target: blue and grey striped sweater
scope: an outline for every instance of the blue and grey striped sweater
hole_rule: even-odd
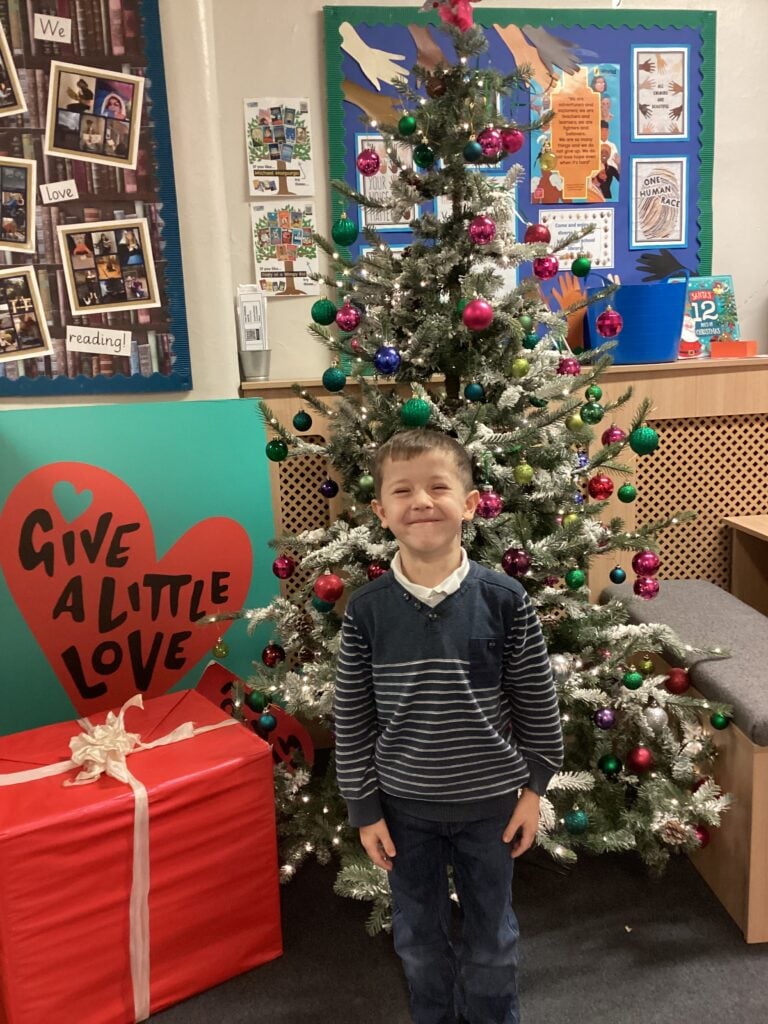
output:
[[[562,763],[563,751],[559,712],[547,654],[538,619],[521,584],[474,562],[459,589],[432,609],[414,598],[388,573],[357,591],[350,599],[342,627],[335,700],[337,776],[353,827],[370,824],[382,818],[382,795],[415,816],[438,820],[475,820],[512,810],[520,787],[527,786],[541,794]]]

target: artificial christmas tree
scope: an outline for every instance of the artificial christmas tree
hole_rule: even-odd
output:
[[[280,538],[274,572],[282,580],[300,568],[307,584],[293,600],[278,598],[267,608],[244,612],[252,627],[271,622],[282,657],[267,658],[234,703],[267,708],[270,700],[331,725],[335,666],[344,595],[386,571],[396,545],[370,510],[373,457],[379,446],[396,431],[417,428],[446,432],[458,438],[472,456],[480,499],[475,520],[465,526],[464,544],[472,559],[521,580],[539,614],[560,696],[567,763],[544,797],[538,843],[560,861],[574,861],[577,851],[636,850],[653,869],[661,869],[672,851],[696,849],[728,803],[711,777],[710,715],[727,722],[728,710],[666,685],[647,655],[664,650],[683,661],[686,651],[666,626],[630,626],[620,604],[594,605],[587,584],[591,559],[618,550],[635,551],[636,593],[650,599],[658,588],[656,538],[673,518],[627,533],[620,519],[602,520],[615,478],[628,471],[619,460],[624,447],[650,458],[659,438],[644,422],[649,406],[643,403],[626,428],[604,427],[600,441],[593,428],[612,417],[631,395],[604,405],[597,381],[610,362],[610,354],[568,350],[566,317],[549,309],[538,283],[556,276],[560,267],[546,227],[528,224],[519,243],[513,195],[523,169],[513,165],[499,185],[477,166],[501,163],[520,147],[521,132],[540,129],[548,118],[524,126],[499,115],[499,98],[525,96],[526,73],[500,74],[476,61],[487,45],[482,31],[472,26],[470,4],[445,3],[440,10],[455,47],[455,64],[414,68],[408,81],[397,81],[403,115],[395,125],[379,125],[388,159],[401,167],[389,204],[395,215],[442,196],[448,215],[424,214],[413,222],[413,243],[397,253],[371,228],[364,232],[370,250],[357,261],[318,237],[331,269],[323,281],[337,299],[314,303],[311,330],[337,358],[322,377],[333,404],[297,388],[306,404],[329,421],[327,444],[312,444],[263,411],[277,438],[268,445],[268,458],[324,455],[345,492],[344,510],[330,527]],[[372,930],[386,921],[388,892],[385,874],[365,860],[336,791],[331,767],[311,780],[306,771],[278,772],[285,877],[309,854],[341,857],[338,891],[374,901]],[[346,202],[384,208],[342,182],[333,185]],[[375,174],[381,158],[374,150],[363,150],[356,162],[361,175]],[[610,308],[599,317],[607,337],[621,331],[621,316]],[[533,265],[512,290],[505,287],[504,269]],[[410,147],[416,171],[400,162],[403,147]],[[580,255],[572,272],[581,277],[590,270]],[[351,237],[343,217],[338,218],[336,236]],[[293,418],[295,430],[305,430],[309,414]],[[569,249],[584,233],[564,239],[560,248]],[[379,377],[398,386],[380,387]]]

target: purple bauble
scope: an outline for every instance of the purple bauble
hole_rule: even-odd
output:
[[[372,149],[368,148],[362,150],[356,160],[356,165],[361,174],[366,177],[370,177],[376,174],[380,170],[381,162],[379,155]]]
[[[383,345],[376,349],[373,358],[373,364],[378,372],[385,375],[390,375],[395,373],[401,365],[401,356],[393,346]]]
[[[504,554],[502,560],[502,568],[507,575],[514,577],[520,577],[525,575],[531,567],[531,558],[524,550],[517,548],[510,548]]]
[[[467,304],[462,313],[462,320],[465,326],[470,330],[478,332],[486,329],[492,323],[494,314],[493,308],[487,300],[480,298],[472,300]]]
[[[486,215],[478,215],[471,220],[468,229],[468,233],[472,242],[477,245],[486,245],[492,242],[496,235],[496,225],[492,218]]]
[[[600,708],[594,713],[593,720],[598,727],[603,730],[608,730],[614,727],[616,720],[616,715],[613,709],[609,708]]]
[[[615,443],[620,443],[626,440],[627,436],[626,432],[615,424],[613,424],[601,434],[601,440],[603,445],[607,445]]]
[[[355,330],[359,324],[362,318],[360,310],[348,301],[345,301],[343,305],[338,311],[336,315],[336,322],[340,329],[345,332],[351,332]]]
[[[485,157],[496,158],[501,152],[503,147],[501,132],[497,129],[490,127],[481,131],[476,138],[481,147]]]
[[[523,133],[516,129],[506,128],[501,131],[501,144],[505,153],[512,154],[520,150],[524,143],[524,137]]]
[[[548,255],[534,259],[533,264],[533,271],[535,275],[542,280],[548,280],[554,277],[558,273],[559,267],[559,260],[553,255]]]
[[[482,490],[475,514],[484,519],[494,519],[500,514],[504,506],[504,499],[490,488]]]
[[[565,357],[559,361],[557,369],[558,374],[563,375],[578,376],[580,373],[580,364],[577,358],[571,357]]]
[[[327,479],[322,482],[319,489],[321,494],[325,497],[330,499],[336,496],[339,490],[338,484],[333,479]]]
[[[290,578],[293,574],[296,568],[296,563],[294,559],[287,555],[280,555],[274,561],[272,565],[272,570],[275,576],[282,580]]]
[[[596,327],[598,332],[602,337],[609,338],[614,338],[620,333],[623,327],[623,319],[620,313],[611,307],[609,307],[596,318]]]
[[[372,581],[380,577],[388,571],[388,567],[387,563],[373,562],[368,565],[366,572],[368,580]]]
[[[649,600],[656,597],[660,588],[659,582],[656,578],[649,576],[640,576],[635,581],[633,585],[633,590],[636,595],[645,600]]]
[[[654,551],[645,549],[635,554],[632,560],[632,568],[638,576],[645,577],[653,576],[657,571],[660,565],[660,558]]]
[[[543,582],[545,586],[550,587],[556,587],[560,581],[558,576],[550,575],[545,578]]]

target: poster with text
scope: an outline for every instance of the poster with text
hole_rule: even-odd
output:
[[[245,134],[248,168],[249,191],[251,196],[280,198],[286,196],[308,196],[314,194],[314,179],[312,149],[312,134],[309,101],[305,98],[291,98],[283,99],[271,97],[244,100]]]
[[[689,135],[689,47],[656,46],[652,48],[636,46],[633,50],[633,79],[634,87],[632,132],[634,141],[673,140],[678,141],[688,139]]]
[[[316,224],[313,203],[291,205],[251,203],[250,207],[256,283],[262,292],[274,297],[288,297],[319,294],[319,282],[312,278],[319,273],[318,251],[313,236]]]
[[[648,248],[660,246],[667,248],[682,247],[687,244],[687,161],[685,157],[654,158],[645,157],[632,159],[631,248]]]

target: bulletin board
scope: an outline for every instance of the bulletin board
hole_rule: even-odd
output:
[[[580,254],[589,255],[593,269],[628,283],[654,281],[686,268],[692,274],[711,274],[715,53],[715,13],[690,11],[619,11],[531,9],[499,10],[473,5],[474,22],[484,28],[490,48],[476,60],[479,68],[490,66],[507,73],[524,64],[534,69],[531,85],[503,103],[496,122],[527,124],[552,109],[556,115],[544,131],[529,132],[522,150],[498,163],[475,168],[502,179],[514,162],[522,165],[525,173],[517,189],[518,237],[521,241],[527,223],[546,223],[554,243],[591,224],[596,226],[575,252],[560,251],[561,265]],[[420,14],[416,8],[325,7],[325,23],[331,176],[381,200],[388,194],[387,175],[400,173],[396,162],[383,160],[381,172],[364,179],[355,166],[358,153],[381,142],[372,123],[396,125],[404,111],[391,79],[418,63],[429,69],[456,59],[451,40],[435,12]],[[398,223],[387,210],[350,210],[342,196],[332,196],[334,220],[344,211],[360,219],[360,228],[373,227],[384,243],[394,248],[406,246],[411,239],[410,220],[424,213],[442,214],[439,199],[423,203]],[[565,309],[580,296],[584,283],[566,271],[542,287]],[[356,258],[371,244],[362,235],[350,250]],[[410,146],[402,147],[402,159],[407,166]]]
[[[192,384],[158,0],[0,0],[0,398],[188,391]]]

